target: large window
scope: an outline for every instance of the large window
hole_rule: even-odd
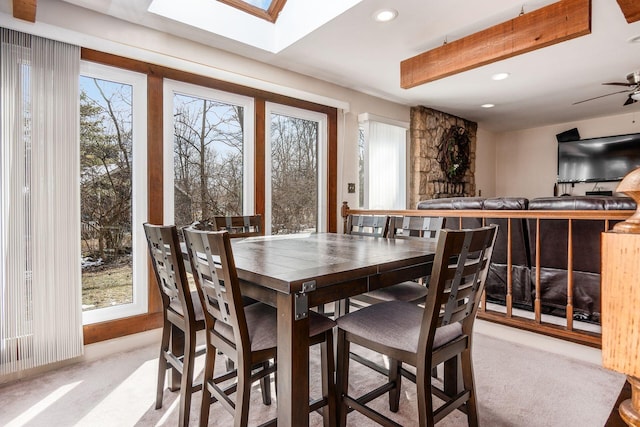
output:
[[[273,104],[267,104],[268,127],[266,149],[268,153],[266,203],[266,234],[282,234],[321,231],[325,231],[326,205],[326,115],[290,107]]]
[[[146,76],[139,74],[84,61],[81,65],[80,90],[80,148],[82,295],[83,320],[86,324],[147,312],[146,247],[142,225],[146,217]]]
[[[362,113],[359,117],[362,129],[359,142],[360,150],[360,181],[362,185],[362,206],[367,209],[406,209],[407,187],[407,124]]]
[[[173,81],[165,81],[165,140],[167,144],[165,151],[165,194],[172,203],[165,203],[165,222],[183,226],[218,215],[240,215],[253,213],[253,101],[249,98]]]

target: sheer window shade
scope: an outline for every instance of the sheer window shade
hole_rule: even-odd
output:
[[[80,51],[77,47],[5,29],[0,29],[0,165],[0,215],[0,375],[22,370],[82,355],[81,283],[80,278],[79,157],[79,73]]]
[[[369,209],[406,209],[406,166],[407,162],[406,153],[406,128],[371,120],[365,123],[365,140],[366,150],[365,160],[366,164],[365,169],[365,203]]]

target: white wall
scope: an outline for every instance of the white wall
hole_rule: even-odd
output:
[[[13,18],[11,2],[7,0],[0,0],[0,26],[17,30],[105,52],[158,64],[269,91],[339,108],[338,121],[338,216],[342,201],[347,201],[352,208],[358,205],[357,193],[347,194],[347,182],[358,183],[357,141],[358,137],[358,113],[369,113],[395,120],[409,122],[410,107],[377,98],[320,80],[187,40],[84,9],[61,1],[43,0],[38,1],[37,21],[34,25]]]
[[[530,198],[552,196],[554,184],[557,178],[557,134],[573,128],[577,128],[582,139],[633,133],[640,133],[640,113],[636,112],[585,120],[498,134],[495,140],[496,172],[495,185],[495,196],[520,196]],[[584,195],[586,191],[595,189],[595,183],[588,184],[560,185],[559,194],[566,193],[574,195]],[[615,191],[618,182],[598,183],[598,189]]]

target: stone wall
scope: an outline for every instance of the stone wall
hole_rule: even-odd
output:
[[[475,163],[477,123],[421,106],[411,107],[410,126],[410,148],[411,170],[409,207],[414,209],[419,201],[428,199],[463,196],[474,196],[476,191],[475,184]],[[470,140],[469,151],[469,166],[465,174],[458,180],[454,181],[450,180],[442,169],[438,160],[439,149],[444,133],[454,125],[465,129]]]

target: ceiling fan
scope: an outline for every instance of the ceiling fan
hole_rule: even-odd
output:
[[[603,85],[622,86],[628,87],[630,89],[627,89],[607,94],[591,98],[573,103],[572,105],[577,105],[589,101],[613,95],[623,93],[628,93],[627,99],[623,105],[629,105],[639,101],[640,99],[640,70],[635,72],[630,73],[626,76],[627,80],[627,83],[621,82],[614,82],[602,83]]]

